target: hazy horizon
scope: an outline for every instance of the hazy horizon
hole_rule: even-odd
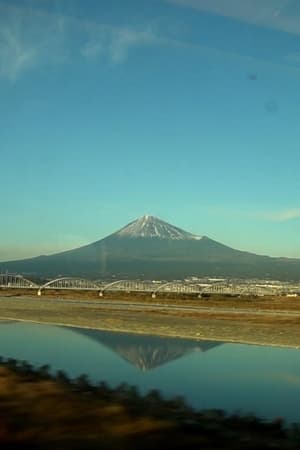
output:
[[[91,242],[88,242],[80,244],[75,247],[68,247],[70,248],[65,247],[61,249],[58,248],[56,251],[50,250],[50,252],[48,253],[36,253],[30,256],[26,255],[25,254],[24,259],[32,257],[41,256],[48,256],[69,250],[71,250],[82,247],[101,240],[111,235],[116,234],[125,228],[129,228],[128,225],[130,225],[134,222],[138,222],[141,218],[149,216],[150,215],[144,215],[132,221],[116,230],[113,231],[107,235],[100,238],[95,241]],[[1,262],[10,261],[12,261],[22,259],[20,256],[16,258],[12,258],[10,252],[7,259],[0,260],[0,266],[1,266]],[[164,221],[162,221],[168,225],[175,226],[176,228],[176,224],[168,224],[168,223]],[[160,222],[163,219],[152,216],[156,220],[157,218]],[[180,228],[177,228],[180,230],[184,232],[188,232],[189,234],[188,230],[184,230]],[[201,237],[207,237],[211,239],[213,239],[209,236],[203,235],[201,235]],[[239,250],[243,251],[245,249],[240,248],[235,250]],[[219,243],[226,245],[226,243],[222,242]],[[276,258],[276,256],[280,257],[282,255],[275,255]],[[200,235],[195,234],[195,236],[199,236],[200,237]],[[265,255],[268,256],[273,256],[271,255]],[[1,267],[0,268],[0,273],[1,271]]]

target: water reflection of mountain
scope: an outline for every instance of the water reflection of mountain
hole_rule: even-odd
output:
[[[122,333],[115,333],[95,330],[72,328],[74,332],[81,334],[109,348],[123,358],[123,359],[144,371],[152,369],[182,357],[194,351],[205,352],[217,346],[222,345],[222,342],[208,341],[194,341],[186,339],[172,338],[162,338],[154,336],[137,335]]]

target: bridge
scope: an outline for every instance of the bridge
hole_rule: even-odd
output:
[[[39,287],[37,284],[23,277],[22,275],[12,274],[4,273],[6,274],[0,274],[0,288],[18,288],[35,289]]]
[[[300,292],[300,286],[294,286],[294,290],[290,291],[279,286],[270,284],[247,283],[245,282],[214,281],[204,284],[194,282],[182,281],[171,281],[167,282],[132,280],[116,280],[112,282],[106,282],[102,280],[89,280],[84,278],[72,277],[62,277],[47,281],[46,283],[38,284],[18,274],[6,274],[0,274],[0,289],[10,288],[15,289],[27,289],[36,290],[38,297],[48,290],[67,290],[90,291],[96,291],[101,298],[108,292],[119,293],[143,293],[148,294],[155,298],[161,294],[179,294],[183,295],[186,294],[198,297],[206,296],[215,294],[237,296],[253,295],[257,296],[286,294],[297,291],[298,295]]]

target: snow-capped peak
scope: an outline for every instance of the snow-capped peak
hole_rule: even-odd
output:
[[[130,223],[114,234],[119,237],[139,238],[141,237],[150,238],[169,239],[176,240],[183,240],[190,239],[198,240],[202,239],[202,236],[198,236],[191,233],[187,232],[164,221],[153,216],[145,215],[141,217]]]

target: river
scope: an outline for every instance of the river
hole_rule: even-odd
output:
[[[202,409],[219,408],[231,413],[238,412],[243,414],[254,413],[265,419],[281,417],[289,422],[300,421],[300,350],[293,349],[220,342],[146,336],[69,327],[44,325],[12,321],[1,321],[0,326],[0,353],[2,357],[26,360],[36,366],[50,364],[52,371],[63,370],[72,378],[84,373],[94,382],[104,380],[112,386],[125,382],[137,386],[142,393],[154,389],[159,389],[165,397],[182,396],[193,406]]]

